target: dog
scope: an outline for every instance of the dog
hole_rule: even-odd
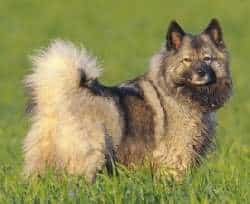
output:
[[[59,40],[53,41],[51,45],[32,58],[33,62],[32,73],[26,76],[25,82],[30,98],[30,108],[32,125],[25,139],[23,148],[25,161],[24,172],[26,176],[42,174],[48,167],[75,175],[83,175],[87,181],[94,181],[97,173],[106,166],[110,169],[113,163],[117,162],[128,167],[139,166],[148,161],[155,171],[162,169],[163,175],[172,176],[177,179],[183,177],[189,168],[198,164],[201,157],[212,147],[216,124],[215,113],[230,98],[232,91],[232,82],[229,65],[229,55],[224,42],[221,27],[217,19],[212,19],[208,26],[198,35],[187,34],[175,20],[170,23],[166,36],[166,41],[160,50],[150,60],[149,71],[133,80],[127,81],[117,86],[110,87],[102,85],[98,80],[101,72],[101,68],[96,59],[87,52],[85,48],[75,47],[72,43]]]

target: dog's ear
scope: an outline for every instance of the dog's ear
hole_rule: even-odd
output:
[[[218,20],[214,18],[215,19],[212,19],[207,27],[203,32],[204,33],[210,37],[210,38],[218,48],[224,48],[225,46],[223,39],[223,34],[220,24]]]
[[[173,50],[171,49],[177,50],[179,49],[182,43],[183,38],[185,35],[185,33],[181,27],[176,21],[172,21],[169,26],[168,29],[166,37],[167,42],[166,43],[167,50]]]

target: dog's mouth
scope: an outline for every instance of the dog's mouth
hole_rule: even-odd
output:
[[[201,67],[192,71],[189,75],[189,76],[186,81],[187,81],[188,85],[195,86],[208,86],[216,83],[217,79],[215,72],[209,67],[205,66],[204,66],[202,67]]]
[[[178,87],[182,87],[186,86],[192,88],[198,87],[196,88],[207,87],[207,88],[211,87],[216,84],[217,80],[218,79],[214,78],[212,79],[207,76],[205,76],[201,78],[196,77],[198,78],[183,78],[176,81],[175,82],[176,86]]]
[[[194,83],[191,81],[185,80],[185,82],[183,81],[176,84],[180,89],[178,89],[180,93],[186,97],[187,97],[193,101],[198,103],[202,109],[207,110],[215,110],[221,107],[227,100],[231,95],[232,87],[232,83],[231,79],[227,79],[223,78],[224,79],[216,79],[216,81],[198,81],[198,80]]]

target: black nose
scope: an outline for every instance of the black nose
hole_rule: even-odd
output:
[[[201,79],[205,79],[206,81],[207,86],[209,84],[215,83],[216,81],[216,77],[215,73],[211,67],[207,66],[204,66],[200,67],[197,71],[197,73]]]
[[[203,69],[198,69],[197,73],[199,76],[200,77],[204,77],[206,75],[206,71]]]

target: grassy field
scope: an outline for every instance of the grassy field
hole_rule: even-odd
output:
[[[231,0],[218,0],[202,1],[198,0],[182,1],[157,0],[153,1],[135,0],[85,0],[59,1],[45,0],[41,1],[29,0],[0,0],[0,129],[0,203],[166,203],[250,203],[250,197],[250,76],[249,60],[250,30],[250,2],[246,0],[235,1]],[[28,181],[23,179],[21,173],[23,159],[21,147],[23,139],[29,126],[29,122],[24,112],[26,99],[21,81],[30,68],[30,63],[28,56],[36,49],[47,45],[50,40],[59,37],[83,44],[102,60],[105,69],[101,80],[107,84],[114,84],[134,77],[147,69],[150,56],[156,51],[164,41],[167,25],[172,18],[180,22],[187,31],[194,32],[200,32],[213,16],[220,19],[224,29],[225,39],[231,54],[232,70],[234,82],[234,95],[232,99],[219,113],[219,121],[216,140],[217,149],[203,164],[201,168],[191,171],[182,184],[178,184],[164,180],[153,183],[148,169],[142,169],[137,172],[128,172],[124,169],[120,169],[120,176],[111,178],[105,174],[99,175],[94,185],[87,185],[82,178],[69,177],[65,175],[54,175],[50,172],[43,178]]]

